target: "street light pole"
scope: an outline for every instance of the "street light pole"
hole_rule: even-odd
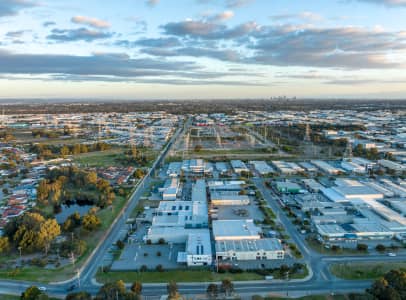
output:
[[[80,278],[80,269],[77,269],[77,275],[78,283],[78,287],[79,289],[81,285]]]

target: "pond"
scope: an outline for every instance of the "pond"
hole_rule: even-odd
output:
[[[87,204],[71,204],[69,205],[62,205],[58,207],[58,211],[55,215],[56,221],[60,224],[64,223],[69,216],[76,212],[77,212],[82,216],[88,213],[89,209],[93,207],[93,205]]]

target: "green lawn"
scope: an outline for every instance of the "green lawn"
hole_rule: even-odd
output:
[[[91,167],[102,167],[115,166],[120,165],[116,159],[124,154],[124,150],[119,148],[119,149],[114,148],[109,150],[103,151],[99,151],[86,153],[73,156],[74,161],[79,164]]]
[[[396,269],[406,270],[406,262],[382,262],[378,263],[344,263],[334,264],[330,267],[330,271],[336,276],[340,278],[352,280],[376,279],[384,275],[391,270]]]
[[[123,280],[126,282],[131,283],[135,281],[140,281],[144,283],[163,283],[172,281],[181,282],[200,282],[205,281],[209,282],[214,281],[220,281],[223,279],[228,278],[234,281],[259,280],[265,279],[264,277],[255,273],[250,273],[246,272],[237,274],[226,273],[222,274],[205,270],[172,270],[174,271],[154,272],[155,271],[147,272],[110,272],[106,273],[98,272],[96,277],[99,282],[104,283],[119,280]]]
[[[144,283],[164,283],[172,280],[178,282],[199,282],[206,281],[204,282],[220,281],[227,278],[233,281],[263,280],[264,276],[258,274],[253,272],[234,273],[218,273],[207,270],[192,270],[173,270],[161,272],[154,271],[140,272],[135,271],[119,272],[110,272],[104,273],[99,271],[96,276],[97,281],[103,283],[119,280],[123,280],[129,283],[136,281],[140,281]],[[302,273],[293,274],[289,279],[297,279],[306,277],[308,273],[307,267],[306,270]],[[279,272],[275,272],[273,275],[275,279],[280,278]]]

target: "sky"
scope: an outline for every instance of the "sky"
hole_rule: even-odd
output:
[[[118,0],[0,0],[0,98],[57,98],[102,99],[200,99],[267,98],[281,96],[304,98],[406,98],[406,0]]]

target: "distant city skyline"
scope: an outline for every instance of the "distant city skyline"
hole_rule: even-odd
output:
[[[290,97],[399,98],[406,97],[406,0],[175,0],[85,0],[0,0],[0,98],[39,98],[130,99],[266,98],[283,95]]]

